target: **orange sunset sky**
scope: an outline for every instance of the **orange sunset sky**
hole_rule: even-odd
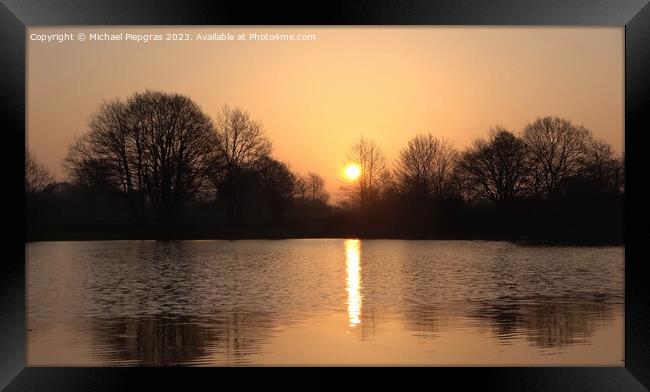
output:
[[[85,132],[88,118],[104,99],[125,98],[137,90],[154,89],[186,94],[199,104],[205,113],[214,117],[225,102],[243,108],[262,123],[273,142],[275,158],[287,162],[296,173],[317,172],[326,179],[326,189],[336,201],[341,172],[349,148],[362,136],[375,138],[391,161],[412,136],[427,131],[450,141],[461,150],[475,138],[486,136],[489,128],[500,124],[516,132],[539,115],[558,115],[591,129],[596,137],[606,141],[620,154],[624,139],[624,31],[622,27],[569,28],[473,27],[175,27],[173,28],[109,27],[77,27],[28,28],[27,79],[27,142],[31,151],[63,180],[66,176],[62,163],[73,136]],[[29,40],[30,34],[121,32],[156,34],[229,32],[234,34],[258,32],[315,34],[315,41],[240,41],[86,42],[44,43]]]

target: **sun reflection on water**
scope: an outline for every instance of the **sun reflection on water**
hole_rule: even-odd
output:
[[[347,301],[349,322],[351,327],[358,325],[360,321],[362,299],[360,290],[361,286],[361,279],[360,272],[361,268],[360,263],[360,240],[356,239],[345,240],[346,259],[347,279],[346,287],[348,295]]]

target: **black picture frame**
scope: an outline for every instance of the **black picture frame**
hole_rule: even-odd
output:
[[[70,25],[344,25],[574,25],[625,26],[625,151],[626,156],[625,367],[453,368],[427,368],[417,372],[419,381],[434,380],[437,386],[443,379],[461,388],[475,382],[500,390],[591,390],[618,390],[641,391],[650,388],[650,297],[648,287],[648,239],[644,225],[644,201],[648,199],[648,187],[643,184],[644,145],[641,141],[644,133],[650,131],[650,120],[647,111],[650,105],[650,6],[647,0],[585,0],[407,1],[325,1],[313,3],[283,4],[276,2],[254,5],[247,2],[158,1],[154,0],[111,1],[107,0],[81,1],[69,0],[46,1],[2,0],[0,7],[0,86],[4,158],[6,166],[4,192],[10,196],[5,206],[5,248],[10,249],[0,262],[0,387],[10,391],[27,390],[52,390],[81,391],[126,389],[136,379],[171,387],[187,387],[188,379],[207,382],[219,370],[219,383],[226,375],[223,369],[189,373],[185,370],[94,368],[26,368],[25,327],[24,196],[20,180],[24,177],[25,111],[25,26]],[[267,382],[280,382],[286,378],[286,373],[280,376],[264,376]],[[236,378],[242,379],[241,370],[235,370]],[[402,386],[404,379],[393,379]],[[177,378],[179,372],[188,377]]]

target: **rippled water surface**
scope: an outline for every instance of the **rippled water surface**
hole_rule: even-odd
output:
[[[502,242],[314,239],[310,240],[188,241],[172,243],[137,241],[31,243],[26,246],[28,314],[28,365],[209,365],[374,364],[471,365],[623,365],[624,341],[623,333],[624,251],[623,247],[531,247]]]

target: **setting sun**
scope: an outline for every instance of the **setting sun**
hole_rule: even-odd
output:
[[[354,181],[358,179],[361,174],[361,168],[358,164],[354,163],[349,163],[344,169],[344,177],[349,181]]]

